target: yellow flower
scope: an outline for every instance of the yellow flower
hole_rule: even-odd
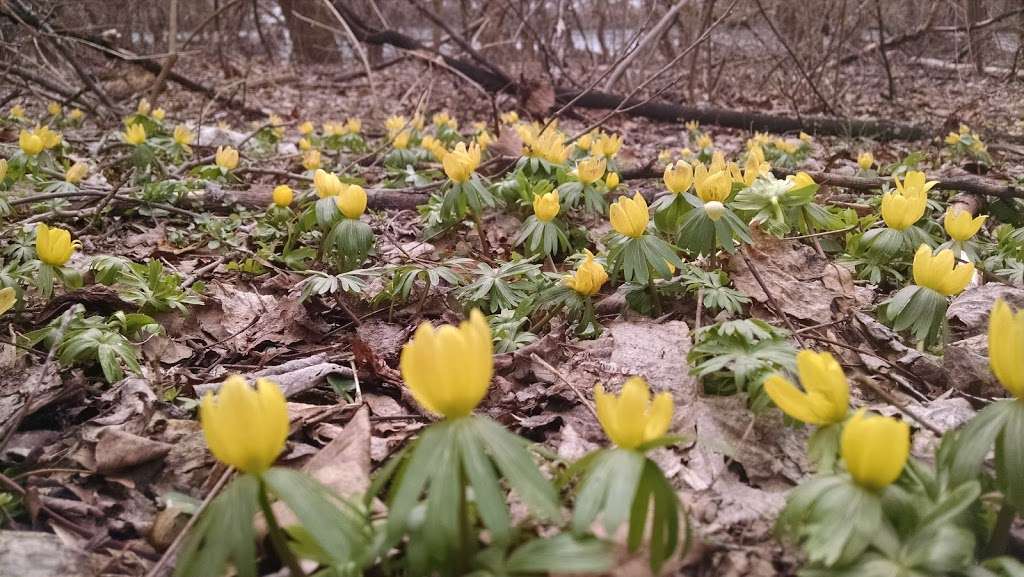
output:
[[[122,134],[123,139],[129,144],[134,145],[140,145],[145,142],[147,135],[144,126],[140,123],[136,123],[129,126],[126,131]]]
[[[345,123],[344,128],[348,133],[353,134],[358,134],[361,130],[362,124],[360,118],[352,117],[347,118]]]
[[[703,208],[708,217],[713,221],[719,220],[726,212],[726,207],[720,201],[710,201],[705,203]]]
[[[339,209],[346,218],[353,219],[358,219],[363,213],[367,205],[367,195],[363,187],[355,184],[351,184],[347,186],[343,186],[341,192],[334,198]]]
[[[509,125],[514,124],[519,121],[519,114],[515,111],[510,111],[500,114],[500,120],[503,124],[507,124]]]
[[[931,289],[945,296],[952,296],[962,292],[973,276],[974,270],[974,263],[959,263],[954,266],[955,258],[952,250],[944,249],[934,256],[931,248],[923,243],[917,250],[913,263],[913,271],[914,281],[916,285]]]
[[[823,426],[842,422],[847,414],[849,398],[849,387],[841,366],[830,353],[802,350],[797,353],[796,359],[800,382],[804,390],[798,389],[794,383],[777,373],[770,376],[764,381],[764,389],[775,405],[792,418],[812,425]]]
[[[298,148],[303,151],[307,151],[311,149],[312,145],[308,138],[300,138],[298,142]]]
[[[338,196],[342,191],[343,185],[338,177],[332,173],[329,173],[321,169],[316,169],[314,176],[314,187],[319,197],[324,198],[334,196]]]
[[[618,173],[612,172],[608,172],[604,182],[609,190],[615,190],[619,186],[620,182],[620,178]]]
[[[707,149],[713,147],[713,141],[710,135],[706,134],[701,134],[698,138],[696,142],[696,147],[699,149]]]
[[[962,210],[955,210],[951,208],[946,213],[944,219],[944,226],[946,231],[952,239],[961,242],[969,240],[980,230],[987,218],[987,214],[972,218],[969,212]]]
[[[6,175],[8,168],[8,163],[6,159],[0,158],[0,182],[2,182]]]
[[[592,184],[603,177],[606,169],[607,162],[605,158],[591,157],[578,161],[576,169],[576,175],[580,182],[586,185]]]
[[[255,391],[241,376],[233,375],[225,381],[216,395],[208,392],[201,401],[199,415],[208,448],[218,460],[241,471],[251,474],[259,474],[270,468],[283,449],[289,432],[289,421],[285,397],[276,383],[267,379],[257,379]]]
[[[176,144],[183,147],[189,147],[194,141],[194,135],[184,124],[176,126],[173,132],[173,139]]]
[[[583,296],[590,296],[599,292],[604,283],[608,280],[608,276],[603,266],[594,259],[594,255],[588,250],[584,250],[585,258],[584,262],[580,264],[574,274],[568,274],[563,277],[563,284]]]
[[[555,218],[559,212],[560,207],[559,194],[557,190],[541,195],[535,196],[533,200],[533,207],[536,218],[542,221],[547,222]]]
[[[988,336],[989,357],[991,370],[1006,390],[1019,399],[1024,399],[1024,338],[1024,311],[1013,312],[1005,301],[998,299],[991,312]]]
[[[456,183],[463,183],[469,180],[471,176],[480,163],[480,148],[476,145],[471,145],[468,150],[464,143],[460,142],[456,146],[454,150],[448,153],[443,157],[442,162],[443,169],[450,180]]]
[[[307,120],[298,125],[298,129],[299,133],[305,136],[311,134],[315,129],[313,123]]]
[[[870,170],[875,163],[875,159],[873,155],[870,151],[864,151],[859,154],[857,159],[857,163],[859,168],[864,171]]]
[[[611,205],[609,215],[613,229],[623,235],[637,239],[645,233],[649,219],[648,206],[644,197],[638,191],[632,199],[624,196]]]
[[[901,474],[909,455],[910,445],[910,428],[905,422],[882,416],[865,416],[865,409],[860,409],[845,425],[841,436],[840,452],[847,469],[856,483],[865,488],[876,491],[883,489],[895,481]]]
[[[724,171],[716,171],[709,174],[702,164],[698,164],[695,173],[695,190],[698,196],[705,202],[709,202],[714,201],[723,202],[728,199],[731,192],[732,185],[732,181],[728,174]]]
[[[137,106],[137,114],[142,115],[149,115],[151,109],[151,105],[147,98],[142,98],[139,102]]]
[[[540,158],[552,164],[561,165],[567,161],[570,150],[564,143],[565,138],[563,134],[550,128],[539,136],[531,147],[531,154]]]
[[[671,165],[666,166],[663,176],[663,181],[670,192],[678,194],[685,192],[690,188],[693,182],[693,167],[685,161],[680,160]]]
[[[447,111],[441,111],[443,112],[435,113],[432,117],[432,123],[439,128],[447,126],[453,130],[458,130],[458,123],[455,119],[451,117]]]
[[[787,176],[787,180],[793,183],[792,190],[796,190],[815,185],[816,183],[810,175],[803,171],[799,171],[794,175]]]
[[[16,302],[17,298],[15,289],[12,287],[6,287],[0,290],[0,316],[12,308]]]
[[[418,131],[422,131],[424,127],[424,116],[420,113],[415,114],[410,122],[411,126]]]
[[[152,111],[152,116],[155,120],[159,121],[163,121],[166,115],[166,111],[162,108],[157,108]]]
[[[907,186],[905,186],[894,176],[898,190],[884,193],[881,204],[881,214],[887,226],[895,230],[905,230],[921,219],[925,212],[927,205],[927,189],[917,185],[917,180],[911,181],[910,175],[915,173],[910,173],[907,177]],[[921,183],[923,183],[923,173],[916,173],[922,175]]]
[[[693,120],[685,123],[684,126],[687,131],[693,132],[698,130],[700,125],[699,121]]]
[[[41,222],[36,225],[36,237],[35,248],[37,256],[42,262],[57,267],[62,266],[70,259],[75,249],[81,245],[78,241],[72,242],[70,231],[56,227],[51,228]]]
[[[893,176],[897,190],[905,195],[913,193],[920,196],[926,196],[926,193],[938,183],[937,181],[926,181],[926,177],[924,173],[919,171],[910,171],[905,175],[905,179],[901,182],[897,175]]]
[[[395,149],[403,150],[408,148],[409,143],[410,139],[410,135],[409,131],[401,131],[398,135],[394,137],[392,144]]]
[[[945,143],[948,145],[955,145],[959,144],[960,140],[960,134],[954,132],[950,132],[945,138]]]
[[[394,115],[387,118],[385,122],[386,130],[390,138],[394,138],[399,132],[405,129],[408,124],[408,119],[403,116]]]
[[[61,114],[62,110],[62,105],[58,102],[52,101],[48,104],[47,109],[48,113],[52,116],[57,116]]]
[[[798,136],[799,140],[808,144],[812,142],[813,138],[808,134],[802,131],[801,131]]]
[[[594,140],[591,152],[596,156],[602,156],[609,158],[616,156],[621,148],[623,141],[621,135],[613,135],[603,134]]]
[[[320,168],[321,164],[321,152],[315,149],[306,151],[303,155],[302,165],[307,170],[315,170]]]
[[[19,105],[15,105],[10,108],[9,115],[10,117],[16,119],[24,119],[24,110],[23,106]]]
[[[486,130],[483,130],[476,135],[475,140],[477,144],[481,149],[485,149],[492,144],[494,140],[492,135]]]
[[[329,137],[334,136],[342,135],[343,127],[341,124],[331,121],[322,123],[322,128],[325,135]]]
[[[268,115],[267,123],[270,127],[273,134],[279,138],[283,136],[285,132],[284,122],[282,118],[275,114],[272,113]]]
[[[585,151],[589,151],[593,145],[594,137],[592,132],[585,134],[579,138],[576,142],[576,147],[581,150]]]
[[[272,200],[274,204],[280,207],[287,207],[292,203],[294,196],[293,190],[287,185],[277,185],[272,192]]]
[[[436,138],[430,135],[425,135],[421,140],[421,147],[431,153],[434,158],[439,161],[443,160],[447,152],[443,144]]]
[[[633,449],[644,443],[656,440],[664,436],[670,426],[674,408],[671,394],[667,392],[658,393],[652,400],[647,382],[642,377],[630,377],[623,386],[619,396],[608,394],[600,384],[595,387],[594,397],[599,421],[609,439],[619,447],[625,449]]]
[[[475,308],[470,314],[469,320],[462,322],[459,326],[445,325],[435,329],[429,322],[421,324],[410,341],[403,348],[400,359],[400,367],[403,378],[417,402],[430,412],[449,418],[456,418],[469,415],[485,396],[493,374],[493,348],[490,328],[485,317]]]
[[[45,148],[42,140],[39,136],[32,132],[22,129],[19,136],[19,145],[24,154],[31,156],[36,156]]]
[[[77,162],[66,170],[65,177],[66,182],[73,184],[77,184],[88,175],[89,168],[85,163]]]
[[[225,147],[218,147],[215,156],[215,164],[220,167],[226,170],[233,170],[238,166],[239,160],[239,154],[237,150],[229,146]]]
[[[84,116],[84,112],[78,108],[74,108],[69,112],[68,117],[69,119],[76,122],[81,120]]]
[[[47,126],[40,127],[38,125],[33,132],[43,141],[44,148],[51,149],[60,145],[62,140],[61,134],[52,130]]]

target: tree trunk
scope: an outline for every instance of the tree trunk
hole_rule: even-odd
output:
[[[292,59],[300,63],[314,63],[338,60],[338,51],[334,33],[330,30],[337,24],[334,17],[326,8],[322,0],[279,0],[292,45]],[[327,27],[315,25],[302,17],[324,24]]]

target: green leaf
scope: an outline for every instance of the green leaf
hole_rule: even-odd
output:
[[[178,557],[175,572],[176,577],[190,577],[202,575],[216,576],[225,574],[228,564],[232,564],[240,577],[256,577],[256,549],[253,522],[258,506],[259,481],[252,475],[242,475],[234,480],[210,504],[188,536]]]
[[[532,512],[542,518],[554,520],[559,519],[560,509],[557,494],[550,482],[544,478],[527,449],[525,440],[509,432],[489,418],[473,415],[474,427],[481,441],[511,487],[530,508]]]
[[[394,479],[389,505],[389,512],[387,524],[388,541],[396,542],[406,530],[410,514],[419,501],[420,496],[432,475],[436,463],[451,442],[451,433],[450,421],[441,421],[425,429],[411,447],[409,457],[403,464]]]
[[[511,553],[505,565],[507,572],[514,574],[554,574],[577,573],[604,573],[609,570],[613,561],[613,555],[606,544],[595,539],[578,539],[569,534],[562,533],[550,538],[536,538],[522,545]]]
[[[951,450],[952,458],[948,466],[951,483],[957,485],[977,478],[987,454],[992,450],[1011,413],[1019,411],[1020,402],[1013,400],[994,402],[978,413],[957,433]]]
[[[470,426],[460,426],[455,428],[463,467],[473,489],[476,505],[485,526],[491,531],[494,541],[499,544],[507,543],[510,538],[510,523],[505,496],[500,486],[492,464],[488,458],[474,428]]]
[[[1012,504],[1018,511],[1024,511],[1024,402],[1014,400],[1008,402],[1012,407],[1007,413],[1007,417],[1001,432],[996,441],[996,458],[997,478],[1008,502]]]

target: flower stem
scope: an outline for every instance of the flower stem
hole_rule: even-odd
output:
[[[485,233],[484,233],[482,221],[479,214],[475,211],[471,211],[472,216],[480,242],[482,254],[487,257],[491,256],[489,245],[487,241]]]
[[[1009,542],[1011,528],[1016,515],[1015,507],[1005,501],[1001,506],[990,539],[988,547],[988,556],[993,557],[1002,555],[1006,552]]]
[[[306,577],[298,560],[287,545],[287,538],[283,530],[278,523],[270,504],[265,483],[261,478],[258,495],[260,508],[267,522],[268,534],[272,545],[281,561],[287,565],[292,577]]]
[[[660,299],[660,297],[657,291],[654,282],[654,278],[652,274],[649,279],[648,285],[648,289],[655,315],[660,315],[662,310]]]

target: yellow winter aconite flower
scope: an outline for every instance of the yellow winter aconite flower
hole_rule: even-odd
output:
[[[300,150],[305,151],[312,149],[312,145],[308,138],[300,138],[297,145]]]
[[[601,179],[604,175],[606,169],[607,163],[606,159],[602,157],[589,157],[578,161],[576,169],[576,177],[585,185],[589,185]]]
[[[390,138],[394,138],[398,133],[405,129],[409,122],[406,117],[398,115],[394,115],[387,118],[385,122],[385,128]]]
[[[482,148],[480,149],[485,149],[493,143],[494,139],[492,135],[486,130],[483,130],[477,134],[475,138],[475,142]]]
[[[1024,399],[1024,311],[1013,312],[1008,304],[1000,298],[995,303],[990,316],[988,336],[989,358],[991,370],[1006,390],[1019,399]]]
[[[728,199],[731,192],[732,184],[732,180],[725,171],[718,171],[710,173],[704,172],[704,166],[699,164],[695,174],[695,190],[697,194],[705,203],[713,201],[722,202]]]
[[[342,185],[342,191],[334,198],[339,209],[346,218],[353,219],[358,219],[363,213],[367,205],[367,194],[361,185],[351,184],[347,186]]]
[[[38,258],[43,262],[50,265],[59,267],[65,264],[80,245],[78,241],[72,242],[70,232],[64,229],[56,227],[51,228],[41,222],[36,225],[36,237],[35,248]]]
[[[841,366],[830,353],[802,350],[797,353],[796,360],[802,391],[793,383],[778,373],[769,376],[764,383],[764,389],[773,402],[784,412],[792,418],[811,425],[822,426],[843,422],[847,414],[849,398],[849,387]]]
[[[88,175],[89,168],[85,163],[77,162],[66,170],[65,177],[66,182],[73,184],[77,184]]]
[[[810,144],[813,140],[813,138],[808,134],[802,131],[801,131],[798,136],[799,140],[806,143]]]
[[[936,185],[939,181],[927,181],[925,173],[918,171],[909,171],[902,182],[895,174],[893,177],[897,190],[905,195],[913,193],[925,196],[928,191]]]
[[[421,147],[431,153],[431,154],[436,160],[441,161],[447,153],[447,151],[442,143],[438,139],[431,135],[425,135],[421,140]]]
[[[786,178],[793,183],[792,190],[796,190],[815,185],[816,184],[812,177],[805,172],[801,171]]]
[[[61,114],[62,110],[62,105],[58,102],[52,101],[48,104],[47,109],[48,113],[52,116],[57,116]]]
[[[503,124],[507,124],[509,125],[514,124],[519,121],[519,114],[515,111],[509,111],[500,114],[500,120]]]
[[[393,138],[392,145],[394,148],[399,150],[403,150],[408,148],[411,135],[409,131],[402,131]]]
[[[130,125],[122,135],[123,139],[129,144],[134,145],[140,145],[146,141],[147,136],[145,128],[141,123],[136,123],[131,125]]]
[[[147,98],[142,98],[139,102],[137,106],[137,114],[142,115],[149,115],[151,109],[151,105]]]
[[[62,141],[62,137],[60,133],[52,130],[47,126],[38,127],[38,126],[34,129],[34,133],[42,140],[44,148],[51,149],[60,145]]]
[[[19,145],[24,154],[31,156],[36,156],[45,148],[42,140],[39,136],[32,132],[22,129],[19,135]]]
[[[276,383],[267,379],[257,379],[255,390],[241,377],[235,374],[225,381],[216,395],[209,392],[204,396],[200,404],[199,414],[205,439],[209,449],[218,460],[243,472],[251,474],[260,474],[270,468],[283,449],[289,432],[289,421],[285,397]]]
[[[937,255],[933,255],[932,249],[923,243],[917,250],[913,263],[913,277],[916,285],[931,289],[945,296],[952,296],[962,292],[973,276],[975,268],[973,263],[957,263],[954,267],[955,259],[953,252],[948,249],[941,250]]]
[[[0,315],[2,315],[13,307],[17,300],[15,288],[11,287],[6,287],[0,290]]]
[[[318,170],[321,166],[321,151],[313,149],[315,150],[309,150],[304,153],[302,163],[303,167],[308,170]]]
[[[611,158],[617,155],[622,146],[623,140],[620,135],[613,135],[603,134],[594,140],[593,145],[590,152],[596,156],[603,156],[607,158]]]
[[[218,147],[215,156],[215,164],[220,167],[226,170],[233,170],[238,166],[239,160],[239,152],[232,147],[228,146],[226,147]]]
[[[80,120],[84,117],[84,112],[78,108],[74,108],[69,112],[68,117],[71,120],[76,122]]]
[[[414,115],[409,123],[412,127],[418,131],[422,131],[424,129],[424,125],[425,121],[424,117],[420,112]]]
[[[23,106],[19,105],[15,105],[10,108],[9,115],[10,117],[16,119],[23,119],[25,115]]]
[[[589,151],[593,145],[594,137],[594,132],[589,132],[580,137],[575,143],[577,148],[584,151]]]
[[[693,182],[693,167],[685,161],[680,160],[666,166],[663,176],[663,181],[669,191],[676,194],[686,192],[691,186]]]
[[[584,262],[580,264],[574,274],[568,274],[563,277],[563,284],[583,296],[590,296],[599,292],[604,283],[608,280],[608,276],[603,266],[595,260],[594,255],[588,250],[584,250],[585,256]]]
[[[469,318],[458,326],[446,325],[436,328],[426,322],[420,325],[413,337],[403,348],[400,359],[400,367],[403,378],[417,402],[430,412],[449,418],[457,418],[469,415],[485,396],[493,374],[493,348],[490,328],[483,314],[474,308]]]
[[[987,218],[987,215],[982,215],[973,218],[969,212],[962,210],[950,208],[946,213],[944,219],[944,228],[951,238],[957,241],[962,242],[969,240],[980,230]]]
[[[445,154],[442,160],[443,169],[450,180],[456,183],[463,183],[469,180],[473,173],[479,165],[481,160],[481,152],[479,146],[475,144],[469,146],[467,150],[465,143],[459,142],[452,151]]]
[[[173,139],[176,144],[183,147],[189,147],[194,141],[194,134],[184,125],[177,125],[173,132]]]
[[[437,127],[444,127],[446,126],[453,130],[458,130],[458,123],[455,119],[451,117],[447,111],[441,111],[443,112],[435,113],[432,117],[432,123]]]
[[[342,191],[343,185],[338,177],[332,173],[329,173],[321,169],[316,169],[314,176],[314,187],[319,198],[324,198],[334,196],[338,196]]]
[[[936,182],[925,183],[923,173],[917,172],[912,172],[907,174],[905,181],[901,182],[895,175],[896,191],[887,192],[883,196],[881,206],[881,213],[884,221],[889,228],[902,231],[908,228],[921,219],[926,209],[927,203],[927,192]]]
[[[857,163],[859,168],[864,171],[871,169],[875,162],[875,159],[873,155],[870,151],[864,151],[859,154],[857,159]]]
[[[559,194],[557,190],[541,195],[534,196],[533,207],[536,218],[545,222],[551,221],[558,214],[560,207]]]
[[[854,481],[862,487],[875,491],[883,489],[895,481],[901,474],[909,455],[910,445],[910,429],[906,423],[892,418],[881,416],[867,416],[864,409],[860,409],[845,425],[841,436],[840,447],[841,456]]]
[[[272,192],[272,203],[280,207],[287,207],[292,203],[294,196],[293,190],[287,185],[277,185]]]
[[[713,147],[713,141],[710,135],[706,134],[701,134],[697,139],[695,144],[698,149],[707,149]]]
[[[611,224],[614,230],[625,236],[637,238],[645,233],[649,219],[648,206],[644,197],[638,191],[632,199],[624,196],[610,206],[609,214]]]
[[[298,130],[300,134],[304,135],[308,135],[312,133],[315,129],[313,123],[307,120],[298,125]]]
[[[163,121],[166,115],[166,111],[162,108],[157,108],[152,111],[152,116],[155,120],[159,121]]]
[[[647,382],[642,377],[632,377],[626,381],[618,397],[605,392],[602,385],[596,385],[594,394],[596,409],[601,426],[611,441],[622,449],[633,449],[644,443],[658,439],[664,436],[668,430],[674,409],[671,393],[665,392],[659,393],[652,399]]]
[[[361,119],[354,117],[347,118],[343,127],[347,134],[357,134],[361,131],[362,125]]]

